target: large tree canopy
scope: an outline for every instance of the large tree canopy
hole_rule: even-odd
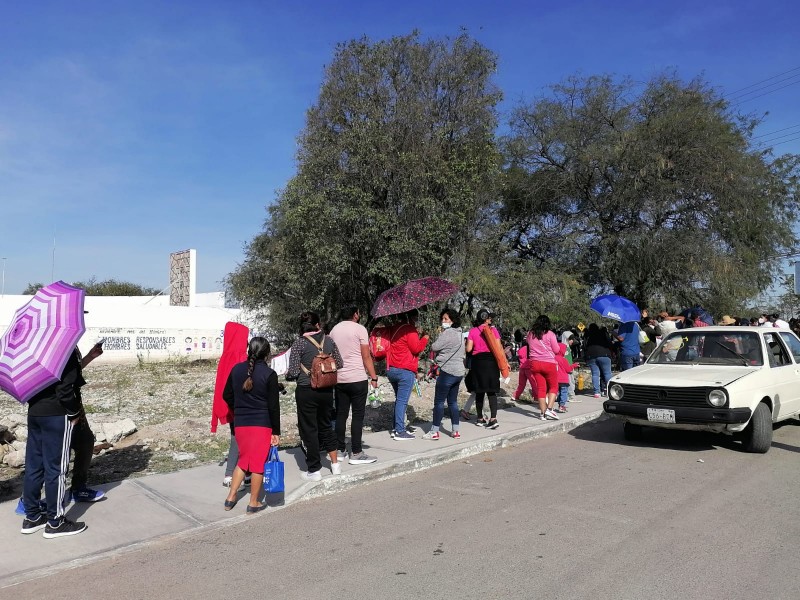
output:
[[[455,300],[465,314],[485,305],[503,314],[507,327],[527,326],[541,312],[562,323],[591,318],[588,306],[591,295],[614,291],[645,305],[672,307],[701,304],[715,313],[734,313],[772,283],[781,257],[794,247],[798,210],[798,157],[756,150],[752,134],[760,119],[738,114],[719,93],[702,80],[686,81],[667,73],[640,85],[603,76],[569,78],[535,101],[520,104],[511,112],[505,137],[497,139],[497,106],[502,95],[493,82],[496,56],[464,33],[453,39],[423,40],[417,33],[378,42],[361,39],[338,46],[299,139],[297,172],[269,208],[264,230],[246,246],[245,260],[229,278],[230,287],[245,307],[268,316],[273,335],[283,342],[294,329],[293,320],[302,309],[317,309],[327,320],[345,303],[356,302],[366,313],[380,292],[404,280],[429,275],[445,275],[461,283],[463,292]]]
[[[490,203],[501,163],[493,138],[497,122],[495,108],[502,95],[492,82],[497,58],[465,33],[451,40],[422,40],[414,34],[375,43],[363,39],[340,45],[328,67],[317,103],[308,112],[306,126],[299,139],[298,170],[269,211],[264,231],[247,246],[245,261],[228,281],[245,306],[269,311],[271,325],[279,334],[295,328],[289,322],[304,307],[333,313],[345,302],[355,302],[367,310],[380,292],[409,278],[445,274],[461,256],[479,211]]]
[[[506,229],[506,240],[517,257],[542,263],[560,261],[595,291],[613,290],[643,304],[654,301],[687,305],[701,303],[714,310],[732,309],[770,284],[781,255],[796,244],[793,229],[798,214],[797,163],[793,157],[771,160],[770,155],[753,150],[749,142],[758,120],[733,115],[727,103],[701,80],[684,83],[673,75],[655,77],[639,91],[631,82],[616,82],[608,77],[573,78],[553,87],[551,95],[514,110],[507,147],[505,200],[501,213]]]

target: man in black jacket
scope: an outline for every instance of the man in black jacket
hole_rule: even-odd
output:
[[[20,531],[24,534],[32,534],[44,528],[44,538],[52,538],[78,534],[86,529],[85,523],[71,521],[65,517],[64,504],[67,492],[66,477],[69,466],[70,446],[73,428],[84,412],[77,389],[84,383],[81,373],[81,358],[76,348],[69,358],[59,381],[36,394],[28,403],[26,459],[22,499],[27,513]],[[42,512],[40,502],[43,485],[45,490],[47,510]]]

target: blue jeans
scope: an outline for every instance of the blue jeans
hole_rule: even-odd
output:
[[[568,383],[559,383],[558,402],[560,406],[566,406],[569,400],[569,387],[570,387]]]
[[[620,357],[620,371],[628,370],[635,367],[639,365],[639,355],[630,355],[622,354]]]
[[[587,361],[592,373],[592,377],[593,393],[597,395],[601,393],[601,375],[606,386],[612,377],[611,358],[606,356],[600,356],[598,357],[588,358]]]
[[[407,405],[411,395],[416,378],[416,374],[411,371],[402,368],[390,367],[387,371],[387,377],[392,386],[396,397],[394,421],[395,421],[394,431],[399,432],[406,432],[405,420]]]
[[[436,381],[433,412],[433,424],[431,428],[432,432],[439,430],[444,413],[445,400],[449,408],[452,430],[454,432],[459,430],[459,420],[458,397],[459,387],[463,377],[449,374],[442,370]]]

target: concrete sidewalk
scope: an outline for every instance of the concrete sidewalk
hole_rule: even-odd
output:
[[[369,454],[378,457],[378,462],[367,465],[350,465],[344,462],[341,476],[331,476],[327,455],[323,459],[323,479],[319,482],[306,482],[299,477],[305,462],[298,448],[280,453],[285,465],[285,494],[266,495],[270,508],[255,515],[246,515],[247,497],[244,493],[237,506],[230,512],[223,511],[223,502],[228,491],[221,484],[225,468],[215,464],[96,486],[106,492],[108,498],[95,504],[71,504],[67,513],[68,519],[85,521],[89,529],[80,535],[48,540],[38,534],[24,535],[20,533],[22,518],[14,513],[17,500],[0,503],[0,526],[3,542],[0,546],[0,588],[47,575],[119,553],[134,550],[157,540],[187,535],[256,518],[268,518],[271,512],[298,501],[344,490],[350,487],[418,471],[483,452],[520,443],[557,432],[567,431],[602,415],[602,400],[585,395],[577,397],[582,402],[570,402],[568,413],[561,414],[559,421],[542,421],[537,418],[538,410],[529,405],[520,405],[500,410],[498,415],[499,429],[489,430],[475,426],[473,421],[461,423],[462,438],[457,441],[449,437],[449,420],[443,420],[443,435],[439,441],[421,439],[431,424],[418,425],[415,440],[394,442],[387,432],[365,433],[363,443]]]

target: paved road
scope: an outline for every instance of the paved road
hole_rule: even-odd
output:
[[[515,598],[647,600],[662,599],[800,599],[798,499],[800,488],[800,425],[795,420],[776,430],[775,444],[767,455],[745,455],[723,437],[652,431],[644,444],[626,445],[617,422],[609,421],[580,427],[573,432],[477,456],[464,461],[299,504],[248,522],[166,542],[4,590],[8,598],[239,598],[249,596],[274,599],[315,598]]]

